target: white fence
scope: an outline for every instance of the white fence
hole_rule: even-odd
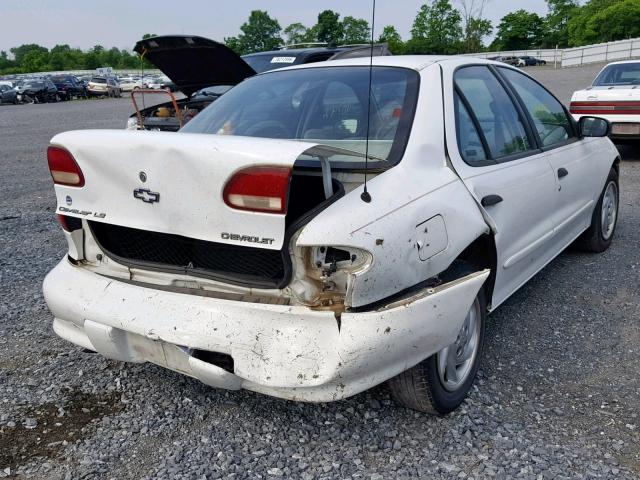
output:
[[[624,40],[568,49],[562,50],[562,66],[577,66],[585,64],[614,61],[640,57],[640,38]]]
[[[483,58],[502,56],[531,56],[544,60],[549,64],[565,67],[578,66],[586,64],[607,62],[635,58],[640,58],[640,38],[631,39],[566,49],[546,49],[491,52],[485,52],[462,55]]]

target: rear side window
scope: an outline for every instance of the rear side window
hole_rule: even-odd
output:
[[[510,97],[495,76],[486,66],[472,66],[463,68],[457,71],[454,78],[455,83],[460,93],[471,108],[469,115],[475,116],[487,143],[491,157],[495,159],[525,152],[533,149],[526,131],[524,122]]]
[[[465,105],[461,100],[459,95],[455,93],[455,109],[457,137],[459,150],[465,162],[471,165],[478,165],[487,160],[484,148],[477,128]]]
[[[537,83],[521,73],[508,68],[499,68],[502,73],[512,85],[521,99],[535,126],[542,145],[546,147],[565,142],[574,136],[570,120],[560,102],[553,97],[547,90]]]

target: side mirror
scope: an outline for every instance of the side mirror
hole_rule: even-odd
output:
[[[580,118],[578,123],[580,135],[584,137],[604,137],[610,134],[610,124],[608,120],[598,117],[584,116]]]

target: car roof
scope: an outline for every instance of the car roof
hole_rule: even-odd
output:
[[[605,68],[612,65],[629,64],[640,63],[640,60],[626,60],[624,61],[620,61],[608,63],[604,68]]]
[[[403,55],[401,56],[375,56],[371,59],[367,57],[350,58],[339,60],[331,60],[326,62],[322,62],[296,65],[279,69],[277,71],[308,68],[319,68],[337,66],[368,66],[371,60],[373,66],[387,66],[408,68],[419,71],[437,63],[446,62],[458,65],[471,64],[490,64],[503,65],[502,63],[480,58],[463,56],[411,55]],[[265,74],[270,72],[263,72]]]

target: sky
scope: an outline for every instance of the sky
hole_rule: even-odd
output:
[[[327,9],[337,11],[343,16],[349,15],[370,20],[371,12],[371,0],[239,0],[232,1],[206,0],[101,0],[0,0],[0,51],[27,43],[36,43],[50,48],[57,44],[67,44],[84,49],[97,45],[130,49],[144,33],[165,34],[195,34],[222,41],[224,37],[237,35],[241,24],[245,22],[251,10],[259,9],[264,10],[277,19],[283,28],[297,21],[309,26],[316,23],[318,12]],[[377,0],[376,15],[376,34],[382,31],[382,26],[391,24],[396,27],[404,39],[408,38],[412,22],[424,0]],[[543,15],[547,12],[545,0],[488,0],[484,15],[497,26],[501,17],[510,12],[521,8]],[[460,0],[451,0],[457,7]]]

